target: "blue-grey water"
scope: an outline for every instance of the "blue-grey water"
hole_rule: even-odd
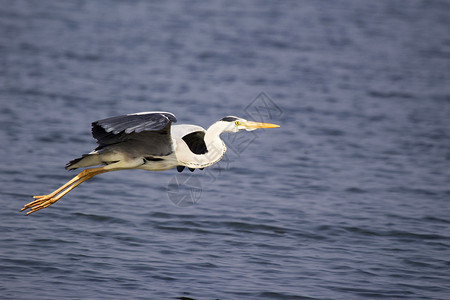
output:
[[[137,1],[1,1],[0,15],[0,299],[450,299],[450,281],[450,1],[357,1]],[[152,110],[173,112],[180,122],[207,126],[226,115],[235,115],[280,124],[280,128],[223,136],[229,145],[227,160],[213,168],[194,172],[193,188],[175,186],[170,182],[187,182],[174,170],[162,172],[126,171],[108,173],[88,181],[50,207],[25,217],[19,210],[34,195],[48,193],[76,174],[63,169],[66,162],[96,147],[89,130],[91,121],[121,114]],[[174,205],[171,195],[193,194],[195,205]]]

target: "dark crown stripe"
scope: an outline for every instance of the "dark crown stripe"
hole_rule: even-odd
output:
[[[232,122],[236,121],[237,119],[238,121],[238,118],[233,116],[228,116],[223,118],[222,117],[221,121]]]

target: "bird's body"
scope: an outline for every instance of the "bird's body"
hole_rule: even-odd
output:
[[[96,175],[112,171],[131,169],[140,169],[152,171],[162,171],[176,167],[180,173],[186,166],[189,170],[202,169],[218,162],[226,152],[226,147],[219,135],[224,132],[236,132],[243,129],[251,131],[260,128],[273,128],[279,126],[273,124],[252,122],[236,117],[226,117],[213,124],[206,130],[196,125],[173,125],[177,120],[173,114],[166,112],[144,112],[140,113],[119,116],[101,120],[92,123],[92,134],[98,144],[97,148],[91,152],[71,161],[66,165],[66,169],[71,170],[101,165],[101,167],[86,169],[51,194],[40,196],[34,196],[35,200],[24,206],[23,210],[31,207],[30,213],[46,207],[57,201],[71,190],[86,180]]]

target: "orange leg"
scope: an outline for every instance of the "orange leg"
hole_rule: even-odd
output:
[[[83,182],[93,177],[93,176],[112,171],[112,169],[107,170],[103,167],[98,168],[86,169],[81,172],[69,181],[51,193],[47,195],[35,196],[32,198],[37,199],[25,205],[21,210],[22,211],[30,208],[31,210],[27,212],[27,215],[31,213],[39,210],[45,208],[54,203],[73,189],[79,185]]]

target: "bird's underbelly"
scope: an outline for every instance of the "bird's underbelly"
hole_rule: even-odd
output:
[[[173,154],[170,154],[172,155],[162,157],[154,156],[144,157],[143,159],[144,163],[137,168],[140,169],[151,171],[162,171],[170,169],[175,167],[178,166],[178,162]]]

